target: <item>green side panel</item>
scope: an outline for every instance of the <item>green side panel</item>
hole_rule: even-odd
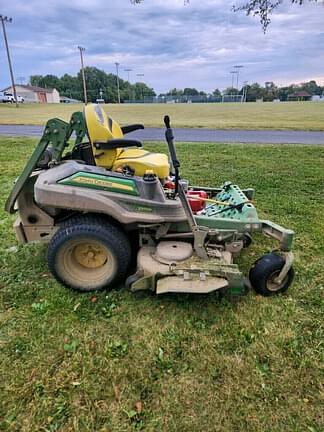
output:
[[[241,216],[241,219],[220,217],[195,216],[196,221],[199,226],[204,226],[212,229],[227,230],[236,230],[240,232],[253,231],[257,232],[262,230],[262,225],[258,220],[248,219],[244,220]]]
[[[199,216],[195,215],[195,219],[198,226],[202,227],[206,227],[211,229],[220,230],[224,235],[231,232],[235,231],[243,233],[246,232],[262,232],[262,224],[258,221],[253,222],[247,221],[243,222],[243,221],[232,219],[216,218],[209,218],[205,216]],[[170,231],[175,232],[186,232],[190,231],[190,227],[186,221],[181,222],[172,223]]]
[[[139,196],[139,194],[136,183],[133,180],[97,174],[81,172],[77,172],[71,176],[59,181],[58,183],[65,185],[101,190],[125,194]]]
[[[5,204],[5,210],[10,213],[14,213],[14,205],[22,189],[32,172],[36,167],[44,152],[49,145],[53,148],[59,148],[63,150],[66,144],[66,138],[68,137],[70,130],[70,125],[67,123],[59,119],[50,119],[47,123],[42,137],[16,182]],[[60,154],[58,150],[56,154]]]

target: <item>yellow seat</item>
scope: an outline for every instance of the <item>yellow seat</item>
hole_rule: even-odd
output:
[[[168,177],[169,173],[169,167],[168,158],[165,154],[153,153],[137,148],[109,148],[109,141],[119,139],[123,139],[124,135],[122,130],[118,123],[106,115],[101,106],[93,104],[85,105],[84,113],[89,139],[91,144],[94,157],[97,165],[113,171],[120,171],[124,167],[128,167],[136,173],[134,175],[143,176],[147,170],[153,171],[155,175],[161,179]],[[97,148],[95,143],[107,143],[105,149]]]
[[[114,171],[120,170],[121,167],[127,166],[134,170],[136,175],[143,176],[147,170],[153,171],[155,175],[161,179],[168,177],[169,173],[169,168],[168,157],[164,154],[155,153],[151,153],[142,149],[132,148],[128,148],[122,150],[118,155],[113,164],[112,169]]]

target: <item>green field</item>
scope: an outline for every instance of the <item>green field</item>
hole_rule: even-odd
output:
[[[299,130],[324,130],[324,103],[302,102],[295,103],[248,103],[244,104],[234,103],[212,104],[138,104],[104,105],[105,110],[114,118],[122,124],[141,122],[147,127],[162,127],[164,114],[170,114],[174,127],[186,127],[221,129],[276,129]],[[56,117],[68,120],[72,112],[82,109],[82,105],[56,104],[25,104],[16,109],[14,105],[0,104],[0,124],[44,124],[49,118]]]
[[[158,297],[145,293],[135,295],[122,288],[91,295],[82,295],[63,288],[49,275],[46,263],[46,247],[38,245],[18,246],[11,228],[14,218],[3,212],[3,203],[35,143],[32,139],[8,139],[0,138],[1,183],[0,234],[0,431],[20,432],[53,431],[160,431],[171,432],[188,431],[319,432],[324,430],[323,403],[323,375],[324,205],[324,148],[309,146],[280,146],[200,144],[178,144],[178,152],[183,164],[183,176],[195,183],[212,186],[229,178],[244,187],[255,186],[257,191],[256,199],[260,217],[267,217],[295,230],[296,280],[286,295],[266,299],[251,293],[238,300],[227,298],[221,300],[214,294],[203,296],[169,295]],[[246,273],[252,262],[270,247],[271,243],[262,238],[261,244],[254,242],[239,260]],[[147,145],[150,151],[165,151],[165,144]]]

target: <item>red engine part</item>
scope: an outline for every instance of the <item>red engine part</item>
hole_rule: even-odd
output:
[[[192,210],[193,214],[204,209],[206,203],[205,201],[208,197],[207,193],[204,191],[188,191],[186,195],[187,195],[188,201]]]
[[[169,189],[174,190],[175,188],[175,183],[172,181],[168,181],[166,182],[165,182],[163,186],[165,189]]]

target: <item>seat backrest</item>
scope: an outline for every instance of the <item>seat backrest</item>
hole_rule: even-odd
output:
[[[122,150],[118,149],[98,150],[94,145],[95,142],[106,142],[112,139],[123,138],[123,133],[118,123],[108,116],[100,105],[96,104],[89,104],[84,107],[84,114],[89,140],[91,144],[94,157],[97,165],[110,169],[114,162]]]

